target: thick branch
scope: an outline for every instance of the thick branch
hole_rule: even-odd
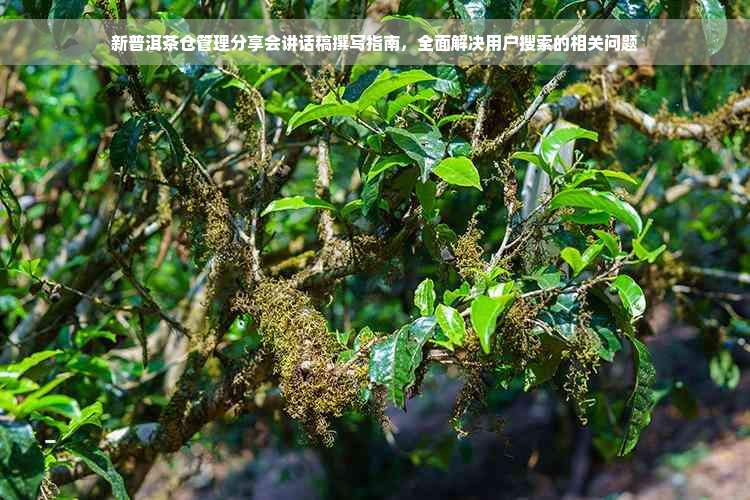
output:
[[[623,99],[603,99],[595,101],[586,100],[576,94],[563,97],[559,102],[545,104],[538,109],[530,121],[532,128],[539,130],[559,117],[563,117],[574,112],[599,108],[607,108],[620,120],[631,124],[644,133],[656,139],[693,139],[703,141],[707,141],[715,137],[731,125],[734,120],[746,115],[750,112],[750,96],[740,97],[729,104],[706,116],[695,116],[690,119],[676,116],[662,117],[655,117],[648,114]]]

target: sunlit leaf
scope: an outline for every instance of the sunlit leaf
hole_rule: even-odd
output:
[[[310,104],[303,110],[294,114],[290,119],[288,124],[287,133],[291,133],[295,129],[307,123],[318,120],[340,116],[355,116],[359,110],[355,105],[344,102],[342,103],[334,103]]]
[[[336,210],[335,206],[330,203],[320,199],[312,197],[298,196],[292,196],[294,197],[283,198],[275,200],[266,207],[261,214],[261,217],[273,212],[306,208],[312,208],[330,210]]]
[[[415,83],[431,80],[435,80],[437,78],[422,70],[413,70],[397,73],[393,73],[388,70],[384,70],[369,87],[364,90],[359,98],[355,103],[359,110],[363,110],[374,104],[394,91]]]
[[[621,200],[611,193],[597,191],[587,188],[576,188],[562,191],[553,197],[550,203],[550,208],[571,207],[580,207],[600,210],[608,213],[625,224],[627,224],[636,235],[640,234],[643,227],[642,221],[640,217],[633,207],[626,202]]]
[[[463,345],[466,333],[464,320],[456,309],[443,304],[439,304],[435,312],[436,319],[442,330],[453,345],[459,346]]]
[[[604,242],[599,242],[588,247],[582,255],[576,248],[570,247],[564,248],[561,252],[561,257],[570,265],[573,272],[570,277],[573,277],[577,275],[592,263],[604,246]]]
[[[65,430],[58,439],[58,443],[65,441],[72,436],[82,427],[88,425],[92,425],[97,427],[101,427],[101,422],[100,420],[103,413],[103,409],[100,402],[96,402],[81,410],[79,415],[71,419]]]
[[[719,387],[723,387],[731,390],[736,388],[740,380],[740,370],[735,361],[734,363],[730,350],[722,349],[710,359],[709,366],[709,370],[711,378]]]
[[[427,278],[420,283],[415,292],[414,300],[415,306],[419,307],[420,313],[424,316],[428,316],[432,314],[436,297],[433,280]]]
[[[511,295],[492,298],[482,295],[472,301],[470,315],[472,325],[480,341],[481,347],[485,353],[489,353],[492,345],[492,337],[494,333],[498,318],[507,308],[513,301],[515,297]]]
[[[598,141],[598,133],[577,127],[567,127],[565,128],[557,128],[542,138],[540,155],[544,162],[550,166],[554,166],[562,147],[569,142],[581,139],[586,139]]]
[[[39,351],[28,356],[16,363],[8,365],[0,365],[0,379],[5,378],[15,379],[19,377],[29,369],[44,361],[56,356],[64,351],[58,350],[47,350],[45,351]]]
[[[471,160],[465,157],[445,158],[437,165],[433,168],[433,173],[450,184],[468,187],[474,187],[482,191],[479,174]]]
[[[60,394],[41,396],[40,398],[28,398],[21,403],[17,408],[16,413],[19,418],[23,418],[34,412],[49,412],[59,414],[69,418],[73,418],[80,414],[80,409],[76,400],[68,396]]]
[[[621,274],[610,284],[618,293],[623,305],[630,314],[632,318],[638,318],[645,312],[646,304],[645,297],[641,288],[631,277]]]

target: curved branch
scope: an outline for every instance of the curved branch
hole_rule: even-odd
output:
[[[677,116],[657,117],[650,115],[623,99],[604,99],[592,101],[577,95],[567,95],[557,102],[545,104],[539,108],[529,122],[533,129],[540,130],[555,120],[578,111],[600,108],[608,108],[615,117],[634,126],[642,132],[656,139],[691,139],[707,141],[717,136],[735,120],[750,113],[750,95],[741,96],[710,114],[702,116],[695,116],[689,119]]]

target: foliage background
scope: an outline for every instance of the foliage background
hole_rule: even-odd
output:
[[[383,68],[215,67],[5,67],[0,71],[3,227],[0,296],[2,354],[0,378],[0,490],[5,498],[139,496],[151,499],[183,494],[227,496],[450,497],[542,496],[610,494],[649,486],[638,477],[658,464],[670,471],[684,469],[710,452],[696,442],[747,431],[747,398],[740,367],[747,363],[748,205],[746,67],[654,67],[629,61],[611,68],[504,67],[490,68],[441,67],[409,68],[418,79],[382,97],[355,119],[330,115],[300,124],[304,111],[337,88],[353,103]],[[4,7],[7,17],[107,17],[260,18],[265,16],[342,18],[399,14],[429,18],[479,16],[490,18],[576,16],[746,17],[749,3],[707,1],[531,2],[315,2],[183,2],[12,2]],[[534,226],[519,216],[529,159],[512,155],[533,150],[547,125],[559,119],[597,133],[597,140],[576,139],[581,158],[555,189],[587,187],[620,200],[602,224],[581,223],[582,211],[544,206],[545,219]],[[462,179],[423,167],[429,155],[398,142],[400,129],[450,144],[447,156],[471,159]],[[467,318],[462,334],[433,321],[424,331],[407,327],[417,318],[432,318],[445,293],[468,282],[471,296],[452,305]],[[608,288],[617,257],[592,230],[597,228],[620,240],[628,256],[622,270],[639,283],[649,309],[639,321],[641,296]],[[481,335],[481,320],[469,316],[477,296],[506,312]],[[272,211],[279,199],[296,196],[338,209]],[[503,244],[509,227],[521,251],[497,262],[508,274],[484,266]],[[615,455],[634,444],[655,401],[654,421],[632,459]],[[652,228],[639,239],[621,203],[631,204]],[[367,181],[376,158],[395,155],[400,164]],[[566,247],[583,251],[599,247],[581,274]],[[505,136],[539,95],[545,103],[513,135]],[[621,172],[637,180],[634,186],[609,173],[603,181],[593,171]],[[652,351],[657,379],[646,384],[652,373],[640,340]],[[602,294],[559,299],[582,287]],[[372,354],[390,350],[397,355],[374,364]],[[684,123],[698,124],[702,132],[680,135]],[[665,126],[650,129],[639,110]],[[390,118],[387,104],[408,102]],[[440,135],[413,129],[417,121]],[[431,184],[416,183],[426,172]]]

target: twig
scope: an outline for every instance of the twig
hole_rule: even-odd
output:
[[[475,156],[481,154],[487,154],[495,151],[501,147],[525,126],[531,120],[546,98],[559,84],[566,76],[569,65],[565,63],[551,80],[544,85],[539,93],[522,115],[507,127],[497,138],[484,142],[477,151],[473,153]]]

